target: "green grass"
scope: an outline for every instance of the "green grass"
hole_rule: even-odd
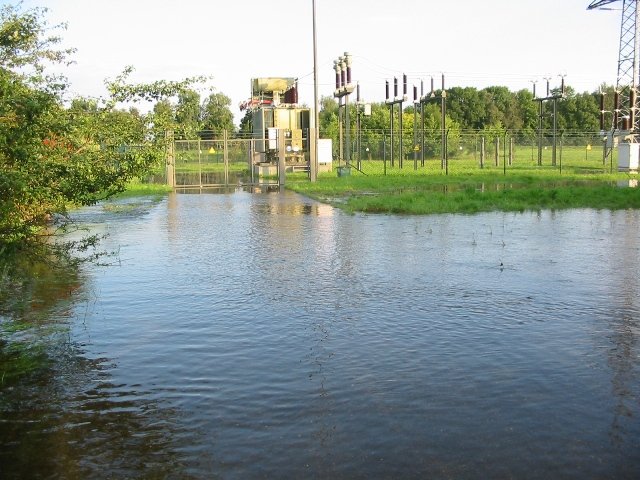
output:
[[[172,191],[172,188],[163,184],[157,184],[143,183],[138,180],[128,183],[126,190],[118,194],[114,198],[125,198],[143,196],[162,196]]]
[[[197,160],[193,161],[186,161],[176,160],[175,167],[176,173],[224,173],[225,169],[224,163],[206,162],[199,163]],[[228,167],[229,171],[234,172],[239,172],[248,171],[248,166],[247,162],[229,162]]]
[[[288,182],[287,187],[305,195],[336,206],[350,212],[391,213],[402,214],[467,213],[490,211],[515,211],[576,208],[617,209],[640,208],[640,188],[619,188],[618,182],[627,182],[636,176],[625,174],[584,174],[574,169],[560,174],[558,169],[542,168],[525,168],[508,170],[506,175],[501,171],[475,168],[445,175],[439,170],[427,173],[405,168],[401,175],[365,175],[355,172],[346,177],[337,177],[336,173],[320,175],[317,182],[299,181]]]

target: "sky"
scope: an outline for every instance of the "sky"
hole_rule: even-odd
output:
[[[483,87],[502,84],[512,90],[530,89],[535,80],[541,92],[548,77],[552,88],[560,84],[560,75],[579,92],[596,90],[601,83],[616,84],[622,1],[612,4],[613,10],[586,11],[590,0],[316,0],[318,96],[332,96],[335,82],[333,61],[347,51],[353,56],[352,78],[360,83],[362,101],[380,102],[385,100],[385,81],[407,74],[411,97],[413,84],[429,89],[432,75],[437,89],[443,73],[447,87]],[[62,33],[65,46],[75,47],[74,64],[64,70],[72,95],[96,97],[105,96],[104,79],[114,79],[128,64],[135,68],[131,81],[177,80],[200,75],[212,77],[209,86],[231,98],[236,124],[242,116],[238,105],[250,96],[250,80],[257,77],[298,77],[300,102],[313,106],[313,0],[23,0],[23,8],[46,7],[48,24],[67,23],[67,30]]]

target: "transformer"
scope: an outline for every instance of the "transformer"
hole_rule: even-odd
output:
[[[241,110],[247,109],[251,112],[252,136],[255,140],[254,163],[260,165],[277,163],[278,158],[277,145],[277,131],[284,131],[286,149],[285,160],[288,170],[308,169],[308,162],[307,155],[309,150],[308,133],[310,125],[310,108],[298,106],[297,82],[295,78],[283,77],[267,77],[251,79],[251,98],[241,105]]]

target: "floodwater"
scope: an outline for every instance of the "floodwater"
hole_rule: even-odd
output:
[[[116,254],[110,267],[88,266],[83,286],[47,313],[46,322],[61,326],[50,348],[55,361],[47,371],[0,390],[0,478],[519,478],[633,479],[640,473],[640,211],[569,210],[557,212],[419,216],[349,215],[293,193],[234,193],[219,194],[173,194],[161,200],[129,200],[117,208],[91,207],[78,213],[78,221],[109,235],[102,245]]]

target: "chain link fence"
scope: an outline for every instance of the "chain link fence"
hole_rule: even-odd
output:
[[[178,140],[174,141],[175,187],[208,187],[252,182],[251,171],[251,140],[241,139],[233,139],[231,140]]]
[[[365,130],[353,132],[350,144],[350,161],[348,165],[339,151],[347,145],[336,138],[332,143],[332,169],[319,175],[344,175],[346,165],[348,174],[381,175],[462,174],[474,171],[499,172],[503,173],[547,170],[583,173],[609,173],[617,170],[617,148],[605,155],[605,138],[599,132],[557,132],[545,131],[540,133],[468,131],[431,129],[417,132],[405,131],[401,136],[399,132]],[[249,138],[175,140],[173,149],[175,188],[251,185],[282,180],[278,165],[279,159],[277,151],[271,152],[269,159],[256,153],[257,140]],[[308,152],[293,152],[290,144],[285,143],[286,171],[285,177],[309,178]],[[161,173],[148,180],[157,183],[167,183],[166,175]]]
[[[470,131],[453,131],[443,132],[438,129],[421,132],[405,132],[402,136],[398,133],[364,131],[356,134],[356,139],[351,146],[350,164],[353,170],[369,175],[387,175],[451,173],[461,173],[474,170],[496,171],[542,169],[588,173],[606,173],[617,169],[617,149],[605,156],[603,136],[597,132],[558,132],[554,137],[553,132],[545,131],[540,135],[517,132],[507,132],[491,133]],[[344,160],[336,160],[335,165],[345,165]],[[334,147],[334,155],[339,157],[339,152]]]

